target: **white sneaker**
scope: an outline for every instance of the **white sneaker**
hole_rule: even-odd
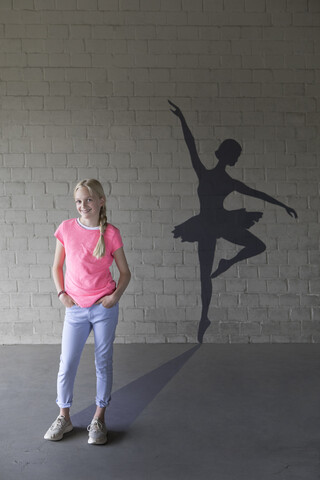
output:
[[[50,427],[44,436],[44,439],[53,441],[57,441],[62,439],[64,434],[69,432],[73,430],[73,426],[70,420],[67,421],[64,416],[60,415],[57,418]]]
[[[89,435],[88,443],[91,444],[97,444],[101,445],[107,443],[107,429],[105,423],[101,422],[98,418],[94,418],[91,423],[87,428]]]

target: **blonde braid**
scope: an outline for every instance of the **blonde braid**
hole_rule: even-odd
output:
[[[103,205],[100,210],[99,220],[100,228],[100,236],[95,248],[93,255],[94,256],[99,259],[105,255],[105,245],[104,234],[108,225],[106,211],[106,207],[107,206]]]

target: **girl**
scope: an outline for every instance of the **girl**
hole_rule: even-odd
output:
[[[118,317],[118,302],[129,282],[131,276],[123,249],[123,245],[119,230],[107,222],[106,211],[106,198],[101,183],[93,178],[79,182],[76,186],[74,192],[76,207],[80,217],[62,222],[55,233],[57,240],[52,272],[59,299],[66,308],[62,339],[60,364],[57,382],[57,403],[60,408],[60,414],[45,434],[44,439],[56,441],[62,439],[63,435],[73,429],[69,412],[72,403],[74,381],[83,348],[92,329],[94,333],[96,376],[96,411],[89,428],[89,444],[103,444],[107,442],[107,432],[104,419],[106,407],[110,403],[113,371],[112,362],[113,344]],[[116,286],[109,269],[114,258],[120,274],[118,283]],[[63,266],[66,260],[66,271],[64,277]]]

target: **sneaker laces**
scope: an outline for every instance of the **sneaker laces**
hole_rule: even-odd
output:
[[[57,428],[58,427],[62,427],[62,420],[65,418],[61,416],[58,416],[57,418],[51,426],[50,429],[53,430]]]
[[[91,423],[87,428],[87,430],[88,432],[93,431],[103,431],[103,424],[100,420],[96,419],[93,419]]]
[[[63,426],[62,425],[62,419],[63,418],[59,417],[57,418],[56,418],[52,425],[51,424],[50,430],[54,430],[55,428]]]

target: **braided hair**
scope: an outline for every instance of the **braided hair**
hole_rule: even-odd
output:
[[[101,258],[105,255],[105,245],[104,234],[108,224],[107,219],[106,211],[106,207],[105,203],[100,207],[99,218],[100,236],[93,253],[93,256],[98,259]],[[87,188],[91,195],[96,194],[100,199],[102,198],[106,201],[106,197],[103,188],[101,184],[98,180],[94,179],[86,179],[79,182],[76,186],[74,190],[74,196],[78,189],[82,187]]]

